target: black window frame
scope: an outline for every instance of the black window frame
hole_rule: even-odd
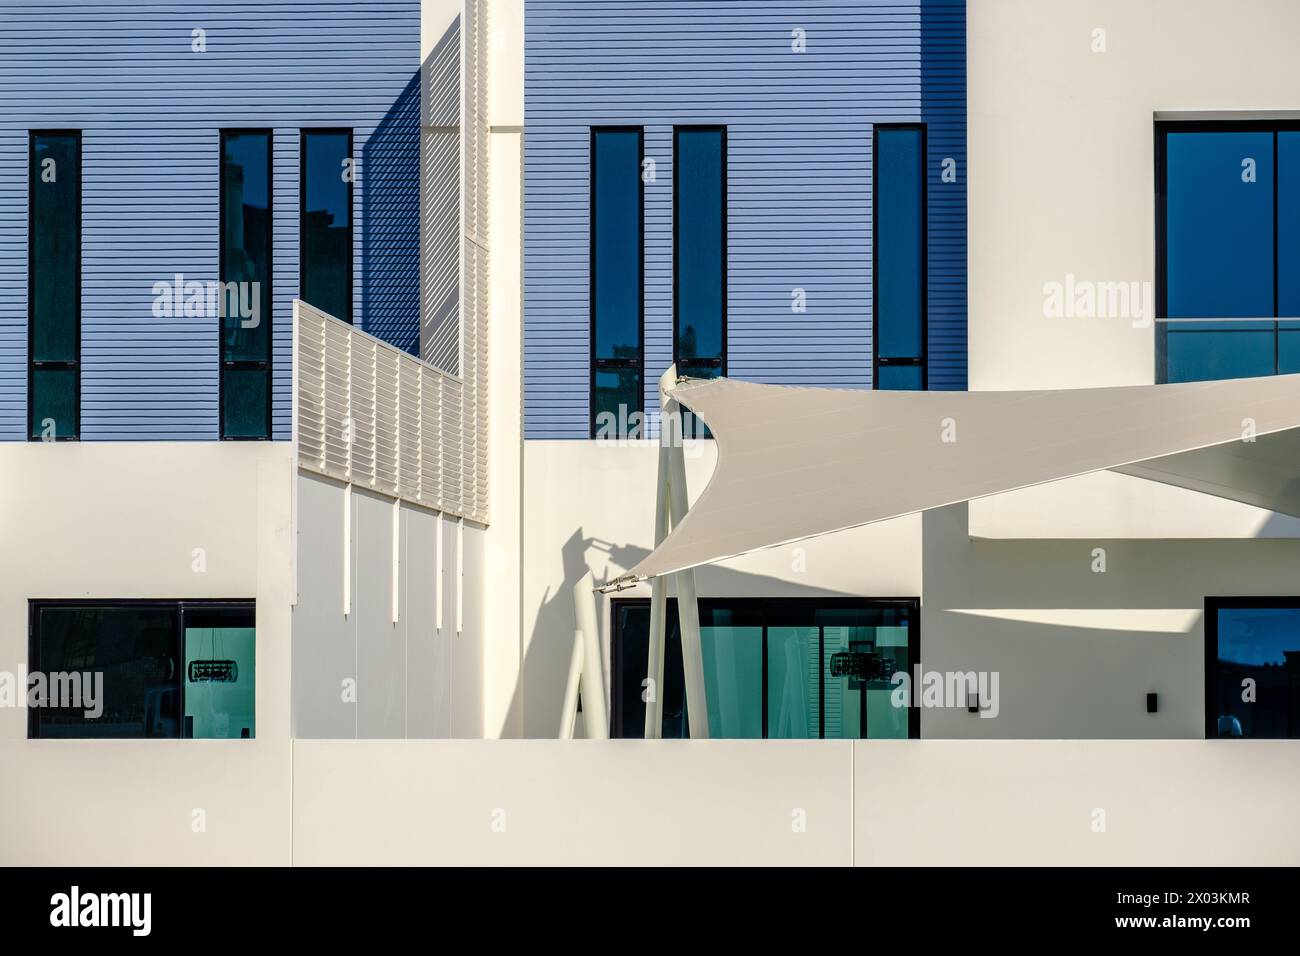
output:
[[[267,195],[268,217],[267,253],[268,271],[266,278],[267,290],[267,357],[265,361],[238,360],[227,361],[225,353],[224,317],[219,316],[217,322],[218,354],[218,438],[222,441],[271,441],[273,436],[274,400],[274,251],[275,213],[274,172],[274,129],[270,127],[234,127],[220,129],[217,155],[218,197],[218,244],[219,248],[218,281],[224,283],[226,254],[224,237],[225,185],[224,165],[226,137],[236,135],[267,135]],[[265,436],[230,436],[226,435],[225,406],[225,373],[229,371],[266,371],[267,377]]]
[[[728,211],[729,204],[728,181],[728,126],[721,124],[682,124],[673,126],[672,218],[672,359],[681,377],[680,357],[678,352],[679,336],[679,269],[678,228],[679,188],[678,137],[681,132],[719,132],[721,136],[721,213],[720,217],[721,239],[722,298],[721,303],[720,355],[718,359],[693,359],[691,364],[718,368],[719,377],[727,376],[728,342],[728,310],[729,288],[728,245],[729,232]]]
[[[871,200],[872,222],[871,276],[872,326],[872,390],[880,390],[880,367],[919,367],[921,371],[921,390],[929,390],[928,369],[928,294],[929,280],[928,267],[929,253],[928,220],[929,216],[928,193],[929,165],[928,140],[928,124],[921,122],[873,123],[872,132],[872,185]],[[920,304],[920,357],[893,357],[880,355],[879,342],[880,315],[878,301],[878,233],[876,215],[880,179],[876,159],[878,155],[879,134],[880,130],[918,130],[920,134],[921,245]]]
[[[65,436],[55,435],[53,441],[80,441],[82,388],[82,297],[84,253],[84,135],[81,129],[53,128],[28,129],[28,145],[27,264],[27,400],[24,427],[29,442],[47,441],[32,434],[32,414],[34,402],[34,372],[39,369],[70,370],[75,373],[74,424],[73,433]],[[74,334],[76,345],[76,359],[72,361],[33,361],[35,319],[34,312],[34,244],[32,238],[35,210],[35,197],[30,185],[36,159],[36,139],[41,136],[74,136],[77,142],[78,175],[77,179],[76,270]]]
[[[768,737],[768,658],[767,635],[770,626],[815,626],[795,624],[766,623],[782,613],[825,610],[868,610],[895,608],[908,610],[908,649],[911,680],[921,659],[920,599],[904,597],[844,597],[828,598],[790,597],[751,597],[735,598],[713,597],[697,599],[700,610],[719,608],[738,610],[764,617],[762,640],[762,737],[757,739],[787,739]],[[611,695],[610,708],[610,737],[639,740],[642,727],[635,736],[623,738],[622,713],[622,675],[624,659],[618,610],[622,607],[650,607],[651,598],[612,598],[610,602],[609,650]],[[908,708],[908,739],[920,739],[920,688],[913,686]],[[825,693],[819,697],[819,737],[810,739],[825,739]],[[669,612],[676,604],[676,597],[667,597],[666,602],[666,620],[674,616]],[[822,687],[825,679],[825,663],[822,659],[819,668]],[[819,654],[824,656],[824,642],[819,642]],[[640,662],[637,666],[644,667],[647,662]]]
[[[305,244],[302,240],[306,213],[306,141],[309,135],[318,134],[347,135],[347,157],[353,160],[355,173],[355,153],[354,128],[340,127],[304,127],[299,130],[299,219],[298,223],[299,249],[299,291],[301,296],[305,271]],[[351,246],[348,258],[347,295],[349,314],[347,318],[339,318],[356,328],[355,299],[355,252],[356,248],[355,209],[355,175],[347,180],[348,196],[349,228],[351,236]]]
[[[104,599],[84,598],[61,599],[53,598],[36,598],[28,600],[28,673],[43,672],[40,650],[40,610],[47,608],[175,608],[176,673],[178,733],[176,737],[135,737],[113,738],[87,737],[47,738],[39,736],[39,719],[42,708],[27,708],[27,739],[116,740],[126,739],[137,740],[157,739],[161,740],[192,739],[184,734],[184,669],[180,664],[184,659],[184,620],[186,611],[229,610],[246,610],[252,617],[255,630],[257,626],[256,599],[219,599],[203,598],[181,599],[155,598],[127,599],[121,598]],[[247,738],[229,738],[234,739],[256,739],[256,730]],[[19,692],[26,693],[25,685]]]
[[[1300,734],[1296,737],[1241,737],[1219,736],[1217,725],[1217,697],[1215,685],[1218,657],[1218,611],[1224,609],[1291,609],[1300,610],[1300,596],[1235,596],[1207,596],[1204,600],[1203,638],[1204,642],[1204,730],[1206,739],[1280,740],[1300,739]]]
[[[588,172],[589,184],[588,222],[589,244],[588,276],[589,374],[589,438],[597,439],[596,381],[598,371],[616,369],[638,369],[640,373],[640,412],[644,418],[646,382],[645,369],[645,253],[645,181],[640,168],[638,172],[639,284],[638,318],[639,326],[639,355],[637,359],[596,358],[596,316],[595,312],[596,248],[595,213],[596,189],[596,140],[598,132],[635,132],[638,137],[638,152],[642,169],[645,161],[645,139],[644,126],[626,125],[600,125],[589,128]]]
[[[1300,132],[1300,120],[1233,119],[1213,120],[1158,120],[1154,120],[1155,225],[1154,232],[1155,254],[1155,324],[1157,328],[1155,347],[1155,374],[1157,384],[1168,384],[1167,249],[1168,226],[1167,163],[1167,137],[1169,133],[1260,132],[1272,133],[1273,193],[1273,279],[1274,375],[1279,374],[1280,348],[1280,316],[1278,274],[1278,198],[1280,182],[1278,166],[1278,134],[1282,132]],[[1267,321],[1267,317],[1259,317],[1261,321]]]

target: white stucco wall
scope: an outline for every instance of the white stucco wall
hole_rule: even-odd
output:
[[[970,388],[1048,388],[1153,383],[1154,331],[1124,319],[1044,318],[1042,284],[1073,274],[1080,280],[1154,282],[1154,120],[1189,115],[1294,112],[1300,102],[1300,72],[1295,69],[1294,38],[1300,28],[1300,6],[1288,0],[1145,0],[1141,3],[1058,0],[971,0],[968,6]],[[1093,30],[1105,30],[1105,52],[1093,52]]]
[[[249,740],[26,740],[26,710],[0,707],[0,766],[9,785],[0,788],[0,864],[125,864],[287,863],[289,859],[290,753],[291,449],[287,443],[3,443],[0,452],[0,669],[22,673],[27,663],[28,600],[35,598],[256,599],[256,738]],[[195,572],[195,548],[203,548],[206,571]],[[202,811],[206,830],[194,830],[195,811]]]
[[[1289,0],[1147,0],[1137,3],[1060,0],[972,0],[968,5],[969,380],[971,389],[1016,389],[1151,384],[1155,374],[1155,317],[1049,318],[1044,315],[1044,283],[1075,281],[1141,283],[1155,295],[1154,123],[1159,119],[1300,116],[1300,71],[1295,70],[1294,38],[1300,27],[1300,6]],[[1076,479],[971,504],[971,533],[989,538],[1130,537],[1136,538],[1298,536],[1300,525],[1292,519],[1123,476]]]
[[[448,516],[440,522],[435,512],[346,486],[318,475],[303,473],[298,476],[298,550],[297,601],[293,613],[294,677],[294,734],[300,738],[481,737],[482,733],[484,601],[483,584],[483,528]],[[438,537],[442,539],[441,583],[438,578]],[[344,517],[350,501],[351,523]]]
[[[999,672],[999,713],[995,719],[981,718],[962,709],[922,710],[922,737],[1073,738],[1196,738],[1204,736],[1204,606],[1209,596],[1296,594],[1300,573],[1300,543],[1288,540],[971,540],[966,533],[965,505],[929,512],[924,519],[925,598],[921,617],[921,658],[926,668],[957,671],[980,670]],[[1158,693],[1158,713],[1145,712],[1146,693]]]

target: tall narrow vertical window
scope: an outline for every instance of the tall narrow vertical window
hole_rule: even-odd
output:
[[[925,126],[914,125],[878,125],[874,127],[873,156],[873,282],[874,384],[877,389],[918,390],[926,388],[927,235],[926,231]]]
[[[81,133],[76,131],[42,131],[30,133],[29,172],[29,286],[28,290],[29,334],[28,437],[32,440],[73,440],[79,435],[79,368],[81,257]]]
[[[300,276],[302,300],[346,322],[352,323],[353,251],[352,208],[353,199],[352,130],[303,130],[301,138]]]
[[[680,375],[695,378],[712,378],[725,375],[726,339],[726,202],[726,133],[724,127],[675,129],[674,160],[674,359]]]
[[[644,239],[642,161],[643,134],[640,128],[593,128],[591,134],[591,194],[590,198],[591,436],[605,438],[640,437],[643,414],[643,257]]]
[[[271,432],[272,135],[268,130],[221,131],[220,271],[223,287],[220,299],[220,434],[223,439],[269,439]]]

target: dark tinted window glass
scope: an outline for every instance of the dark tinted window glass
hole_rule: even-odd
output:
[[[75,133],[33,133],[31,139],[29,174],[30,218],[29,225],[30,277],[29,296],[31,403],[29,410],[29,437],[33,439],[70,438],[78,434],[77,401],[80,273],[81,174],[80,135]]]
[[[599,438],[640,438],[643,433],[641,372],[639,368],[619,367],[602,367],[598,365],[594,371],[593,399],[595,404],[594,435]]]
[[[264,438],[267,432],[267,409],[269,393],[269,370],[256,368],[231,368],[224,371],[223,393],[224,403],[224,438]]]
[[[252,604],[194,605],[171,602],[95,606],[40,604],[33,605],[30,668],[44,699],[29,711],[29,732],[34,737],[115,738],[160,737],[254,737],[255,647],[254,610]]]
[[[40,440],[53,440],[75,436],[77,429],[77,403],[78,373],[75,368],[46,367],[33,369],[31,373],[31,408],[30,437]]]
[[[223,297],[223,333],[226,361],[266,360],[269,356],[269,324],[271,261],[270,160],[270,133],[254,133],[228,133],[223,138],[222,281],[247,285],[239,289],[240,309],[230,308],[235,296]],[[251,314],[255,302],[257,315]]]
[[[174,607],[44,607],[39,609],[34,631],[38,640],[39,672],[45,675],[76,674],[84,689],[102,673],[102,701],[88,709],[84,696],[80,707],[41,707],[34,709],[35,736],[92,738],[179,737],[179,661],[176,644],[176,612]],[[102,712],[93,716],[102,702]]]
[[[880,365],[877,369],[877,388],[891,390],[919,390],[923,389],[921,365]]]
[[[1269,375],[1274,374],[1274,334],[1271,321],[1267,329],[1257,328],[1258,323],[1249,323],[1249,327],[1243,327],[1243,323],[1203,323],[1172,324],[1167,336],[1166,349],[1168,382],[1196,381]]]
[[[349,132],[303,132],[303,165],[301,238],[301,295],[304,301],[344,321],[352,322],[352,304],[351,299],[353,252],[351,212],[351,149]]]
[[[593,433],[601,437],[626,437],[640,419],[643,406],[641,390],[642,360],[641,323],[642,292],[641,275],[642,240],[641,225],[641,133],[637,130],[595,130],[593,136],[591,164],[592,186],[591,229],[592,239],[592,261]],[[623,423],[615,433],[607,430],[610,421]]]
[[[1300,323],[1293,323],[1289,325],[1285,321],[1281,323],[1284,330],[1279,333],[1278,340],[1278,372],[1282,374],[1290,374],[1300,372],[1300,327]]]
[[[255,637],[254,616],[251,608],[187,609],[183,614],[184,644],[184,689],[183,736],[193,738],[255,738]]]
[[[613,679],[619,683],[618,694],[619,706],[612,716],[613,723],[612,732],[615,737],[640,738],[644,736],[645,704],[642,696],[648,658],[649,608],[648,603],[615,602],[613,606],[614,628],[618,636],[618,667]],[[674,606],[669,616],[666,629],[664,680],[661,690],[663,705],[661,734],[664,739],[686,738],[686,709],[680,635]]]
[[[1277,270],[1279,327],[1281,331],[1279,345],[1279,373],[1300,372],[1300,360],[1296,344],[1300,335],[1300,131],[1282,131],[1277,134]]]
[[[1274,132],[1226,129],[1209,131],[1168,131],[1164,133],[1165,249],[1164,293],[1167,322],[1164,327],[1165,381],[1186,381],[1270,375],[1276,371],[1274,275],[1274,200],[1285,201],[1274,167]],[[1279,291],[1289,289],[1279,272]]]
[[[720,738],[908,738],[912,732],[913,713],[907,706],[895,707],[893,673],[909,671],[916,662],[917,637],[912,609],[898,605],[818,606],[805,602],[779,600],[733,602],[723,598],[700,601],[701,640],[710,734]],[[641,697],[648,664],[649,601],[615,601],[613,607],[615,704],[612,729],[615,736],[640,737],[644,735],[645,703]],[[685,737],[688,726],[676,601],[668,601],[665,654],[662,737]]]
[[[32,163],[30,172],[31,206],[30,238],[32,261],[31,265],[32,359],[36,361],[76,361],[77,343],[80,206],[80,137],[74,134],[35,134],[33,138]]]
[[[725,206],[724,133],[720,130],[680,129],[675,135],[674,267],[676,271],[675,319],[676,353],[679,374],[695,377],[716,377],[721,371],[725,348],[723,339],[726,290],[725,261]]]
[[[592,164],[594,181],[592,218],[593,240],[593,318],[595,325],[595,358],[639,358],[641,347],[640,333],[641,293],[641,183],[640,179],[641,135],[638,131],[596,131]]]
[[[875,345],[877,357],[885,358],[919,358],[923,355],[924,249],[924,142],[922,130],[917,128],[877,128],[875,132],[874,174],[876,178],[874,220]]]
[[[1273,135],[1267,132],[1180,132],[1167,135],[1167,308],[1169,318],[1273,317]],[[1254,162],[1254,182],[1246,181],[1247,161]]]
[[[269,438],[269,394],[264,385],[264,377],[239,374],[241,370],[268,370],[271,348],[271,137],[269,132],[223,133],[222,138],[222,194],[221,249],[223,293],[220,297],[222,339],[222,438]],[[258,423],[252,427],[250,411],[253,402],[258,402]],[[251,386],[261,389],[252,395],[240,391]]]
[[[1223,737],[1300,738],[1300,601],[1294,607],[1210,607],[1215,619],[1217,642],[1210,680],[1209,735]]]

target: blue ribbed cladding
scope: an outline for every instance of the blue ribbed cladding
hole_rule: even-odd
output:
[[[224,127],[271,127],[274,131],[273,322],[273,437],[290,437],[291,300],[298,292],[299,128],[306,126],[353,127],[359,170],[355,189],[354,292],[359,325],[411,351],[418,350],[418,132],[419,0],[311,0],[307,2],[124,2],[117,0],[5,4],[0,13],[0,440],[24,439],[27,341],[27,141],[29,128],[83,129],[82,438],[86,440],[217,439],[217,322],[206,318],[154,319],[152,285],[182,272],[187,280],[215,280],[218,267],[218,130]],[[206,29],[207,53],[191,52],[191,30]]]
[[[646,186],[646,403],[653,405],[656,379],[671,360],[672,298],[672,125],[724,123],[728,128],[729,201],[728,370],[732,377],[775,383],[860,387],[871,385],[871,145],[873,123],[921,121],[928,125],[929,243],[929,377],[931,389],[966,388],[966,105],[964,0],[834,3],[589,0],[530,0],[526,7],[525,134],[525,430],[528,438],[585,438],[588,434],[588,130],[591,125],[644,125],[646,153],[656,162],[657,182]],[[806,30],[807,53],[791,53],[791,30]],[[791,291],[806,289],[807,313],[791,312]],[[956,160],[957,182],[942,183],[942,160]]]

